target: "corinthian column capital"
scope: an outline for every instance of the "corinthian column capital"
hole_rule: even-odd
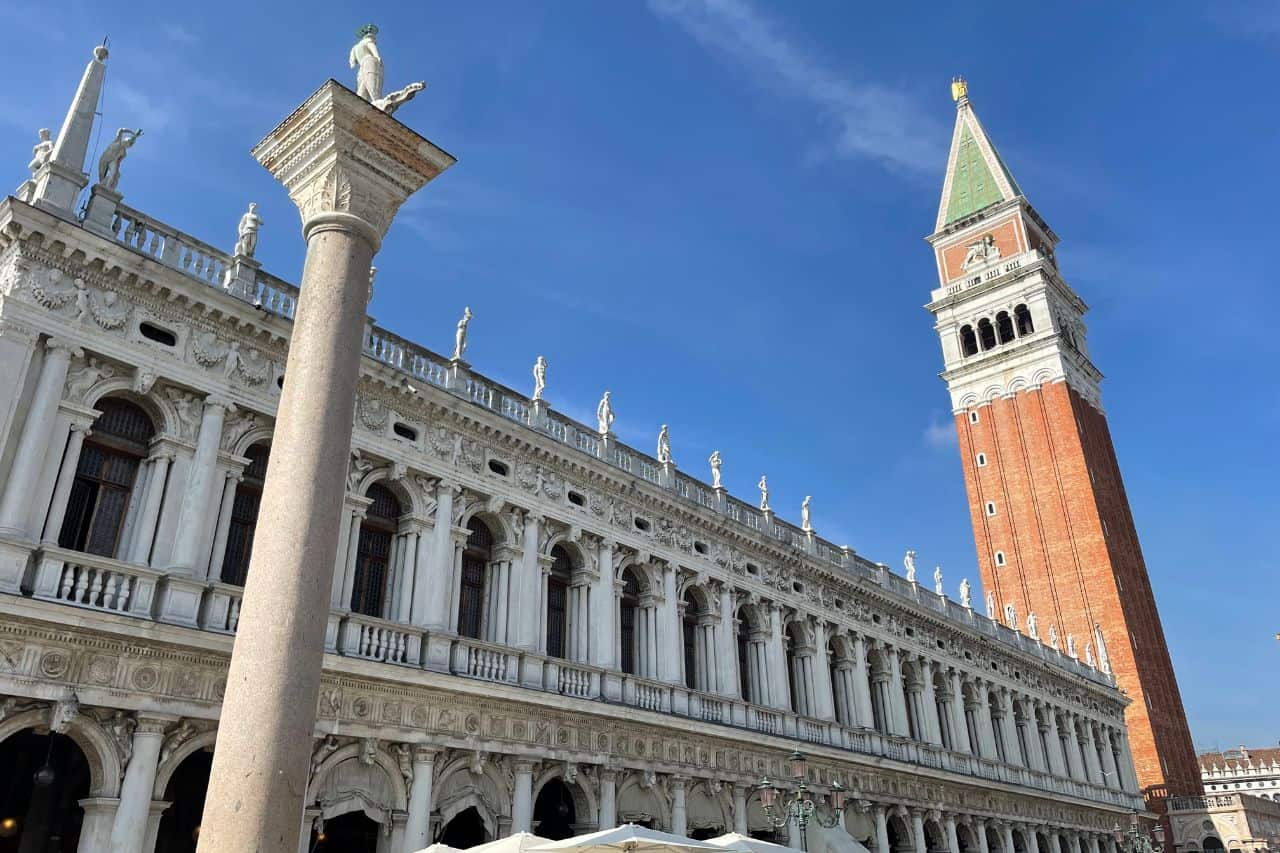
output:
[[[399,207],[409,196],[456,162],[455,158],[332,79],[322,86],[253,149],[253,156],[283,184],[302,215],[304,239],[318,226],[336,227],[361,233],[376,251]]]

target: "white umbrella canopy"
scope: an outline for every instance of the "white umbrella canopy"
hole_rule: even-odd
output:
[[[707,839],[707,843],[739,853],[801,853],[798,849],[754,838],[734,832],[732,832],[711,839]]]
[[[531,833],[522,831],[503,838],[467,849],[464,853],[525,853],[531,849],[547,844],[552,843],[551,839],[544,838]],[[438,853],[436,850],[429,853]],[[448,853],[447,849],[442,853]]]
[[[628,824],[618,827],[550,843],[531,849],[530,853],[551,853],[555,851],[579,851],[583,853],[612,853],[617,850],[626,853],[687,853],[691,851],[724,851],[725,848],[689,838],[653,830],[634,824]]]
[[[463,853],[459,849],[440,843],[435,843],[415,852],[418,853]]]

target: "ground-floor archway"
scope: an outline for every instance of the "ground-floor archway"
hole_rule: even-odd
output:
[[[310,850],[314,853],[376,853],[381,825],[362,812],[354,811],[323,821],[323,829],[313,828]]]
[[[534,805],[533,824],[535,834],[553,840],[559,840],[571,837],[575,834],[574,827],[577,818],[573,793],[561,779],[552,779],[544,785],[538,795]]]
[[[485,843],[490,840],[482,817],[476,807],[468,807],[453,817],[442,829],[436,840],[440,843],[459,849],[465,849]]]
[[[198,751],[189,756],[176,768],[164,792],[164,800],[170,803],[161,819],[154,853],[195,853],[212,762],[212,751]]]
[[[88,796],[90,787],[90,770],[87,760],[77,744],[68,737],[53,733],[43,734],[27,729],[0,742],[0,826],[0,853],[16,853],[20,850],[38,850],[42,853],[74,853],[78,847],[83,813],[78,801]]]

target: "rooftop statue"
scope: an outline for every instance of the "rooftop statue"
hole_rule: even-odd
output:
[[[940,596],[944,595],[943,582],[943,574],[940,566],[936,566],[935,571],[933,576],[934,580],[934,588],[936,593]]]
[[[813,532],[811,520],[811,496],[806,496],[802,503],[801,512],[802,530],[807,533]]]
[[[1057,652],[1059,650],[1057,629],[1055,624],[1051,624],[1048,635],[1048,645]]]
[[[959,588],[960,592],[962,606],[972,609],[971,588],[970,581],[966,578],[962,580]]]
[[[758,487],[761,495],[760,502],[760,507],[761,511],[770,511],[769,500],[769,492],[766,475],[762,475],[758,483]]]
[[[1111,667],[1103,633],[1099,623],[1095,623],[1094,631],[1096,647],[1098,656],[1098,668],[1105,673],[1111,674]]]
[[[258,240],[258,233],[261,223],[261,219],[257,212],[257,204],[251,202],[239,221],[238,230],[238,236],[233,255],[249,258],[253,258],[255,253]]]
[[[461,361],[465,353],[467,346],[467,327],[473,315],[469,307],[465,307],[463,315],[457,325],[455,335],[455,346],[450,360]]]
[[[995,600],[994,593],[989,591],[987,594],[985,603],[986,607],[986,615],[993,620],[995,619]]]
[[[546,385],[546,373],[548,364],[544,356],[539,355],[533,367],[534,386],[533,401],[541,401]]]
[[[28,163],[28,168],[33,177],[49,161],[54,145],[48,128],[40,128],[38,132],[38,140],[33,149],[32,160]]]
[[[712,487],[717,489],[722,488],[721,477],[722,456],[718,450],[712,453],[708,460],[711,468],[712,478]]]
[[[904,556],[903,562],[906,578],[909,582],[915,583],[917,572],[915,560],[916,556],[916,551],[908,549]]]
[[[108,144],[99,161],[99,185],[106,189],[115,191],[119,183],[122,163],[131,147],[143,133],[142,129],[134,130],[120,128],[112,142]]]
[[[610,433],[615,417],[611,403],[611,392],[606,390],[597,408],[596,414],[597,418],[599,435],[605,436]]]
[[[1037,618],[1034,612],[1029,612],[1026,623],[1028,636],[1032,639],[1038,640],[1039,638],[1037,624]]]
[[[1007,626],[1016,630],[1018,626],[1017,614],[1015,605],[1012,603],[1006,603],[1004,610],[1005,619]]]
[[[664,424],[662,424],[658,438],[656,455],[659,463],[665,465],[673,464],[668,426]]]
[[[357,30],[358,41],[351,49],[349,55],[349,67],[358,69],[356,91],[358,95],[372,104],[383,97],[384,74],[383,62],[376,45],[377,27],[372,24],[366,24]]]

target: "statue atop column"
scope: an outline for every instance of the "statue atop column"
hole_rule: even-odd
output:
[[[708,460],[711,469],[712,479],[712,487],[716,489],[722,488],[721,477],[722,456],[718,450],[712,453]]]
[[[451,358],[452,361],[462,361],[467,345],[467,327],[473,316],[470,307],[464,307],[464,312],[460,320],[457,325],[455,335],[455,346]]]
[[[659,463],[665,465],[673,464],[668,426],[664,423],[661,427],[658,438],[656,455]]]
[[[1037,618],[1033,610],[1028,613],[1026,623],[1028,636],[1034,640],[1039,640],[1037,624]]]
[[[377,47],[376,40],[378,29],[374,24],[366,24],[357,30],[358,41],[349,51],[349,68],[357,69],[357,82],[356,89],[357,95],[372,103],[383,97],[384,75],[383,62]]]
[[[1056,624],[1051,624],[1048,633],[1048,645],[1055,651],[1059,651],[1058,638],[1058,634]]]
[[[546,385],[546,373],[548,364],[544,356],[539,355],[533,367],[534,389],[532,401],[541,401]]]
[[[986,615],[994,621],[995,617],[995,607],[996,609],[994,593],[990,591],[987,594],[985,602]]]
[[[933,576],[935,593],[940,596],[944,596],[943,581],[943,574],[940,565],[935,567],[935,570]]]
[[[766,475],[762,475],[758,483],[758,488],[760,491],[760,510],[767,512],[771,511],[769,504],[769,492]]]
[[[915,563],[916,553],[914,550],[908,549],[904,555],[903,562],[906,578],[908,582],[915,583],[917,574],[916,561]]]
[[[253,258],[255,254],[258,240],[258,233],[261,223],[261,219],[257,212],[257,203],[251,202],[239,221],[238,230],[238,237],[233,254],[240,257]]]
[[[1078,658],[1075,639],[1073,635],[1069,633],[1067,636],[1066,649],[1068,656],[1074,659]]]
[[[120,179],[122,163],[132,146],[143,133],[142,129],[134,130],[120,128],[112,142],[108,144],[100,158],[99,165],[99,185],[107,190],[116,191]]]
[[[968,579],[964,578],[961,582],[959,589],[961,598],[961,604],[966,608],[972,609],[971,585]]]
[[[604,437],[610,434],[615,417],[611,402],[611,392],[606,390],[597,408],[596,414],[599,434]]]
[[[1016,608],[1013,603],[1006,603],[1004,610],[1005,621],[1008,627],[1016,630],[1018,626],[1018,622]]]
[[[811,521],[811,496],[806,496],[802,502],[801,513],[801,523],[802,531],[806,533],[811,533],[813,529]]]

